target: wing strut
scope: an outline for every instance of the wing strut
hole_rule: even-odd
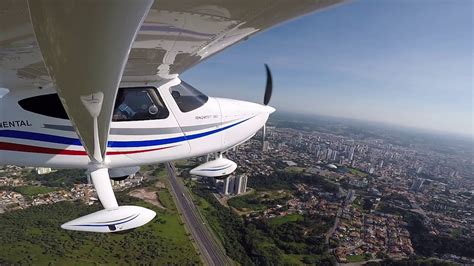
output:
[[[132,44],[154,0],[27,0],[34,32],[46,67],[66,111],[91,161],[89,170],[100,201],[105,209],[79,218],[61,225],[63,229],[98,232],[113,232],[130,229],[143,225],[153,219],[155,212],[141,207],[131,206],[118,206],[111,185],[105,158],[111,120],[118,88]]]
[[[124,70],[133,41],[154,0],[96,0],[92,1],[74,0],[29,0],[28,4],[35,35],[48,72],[52,79],[68,115],[92,161],[96,163],[102,163],[106,150],[110,124],[117,90]],[[98,111],[97,122],[98,126],[97,131],[99,143],[94,142],[94,117],[83,103],[82,98],[90,98],[103,93],[103,100]]]
[[[114,195],[112,187],[111,182],[107,168],[100,168],[90,172],[91,178],[93,183],[95,187],[99,198],[102,204],[105,209],[114,209],[118,208],[118,204]]]

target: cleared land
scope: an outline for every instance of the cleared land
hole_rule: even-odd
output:
[[[368,175],[368,174],[357,169],[353,168],[348,168],[349,172],[354,175],[362,177],[367,177]]]
[[[284,169],[285,172],[292,173],[300,173],[304,172],[305,168],[294,166],[289,166]]]
[[[289,197],[291,197],[291,192],[284,190],[278,190],[274,191],[257,191],[246,195],[234,197],[227,201],[228,205],[236,209],[239,214],[246,214],[255,211],[261,211],[266,209],[270,206],[273,206],[277,204],[284,204]]]
[[[297,214],[290,214],[290,215],[278,217],[273,218],[269,219],[269,224],[272,225],[279,225],[287,223],[292,222],[302,221],[304,219],[303,215]]]
[[[23,195],[31,197],[36,195],[48,193],[57,190],[54,188],[42,186],[19,186],[14,188],[15,191]]]
[[[160,208],[164,209],[164,207],[161,203],[158,197],[157,192],[156,190],[148,188],[140,188],[130,192],[129,195],[136,198],[144,200],[146,202],[156,206]]]
[[[352,256],[347,256],[347,261],[351,263],[353,263],[365,261],[365,259],[366,259],[364,255],[350,255]]]

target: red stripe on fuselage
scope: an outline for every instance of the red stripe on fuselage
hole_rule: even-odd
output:
[[[21,152],[40,153],[44,154],[65,155],[81,156],[85,156],[88,154],[84,151],[72,150],[58,149],[42,147],[35,146],[29,145],[0,142],[0,150],[14,151]],[[148,152],[171,148],[177,146],[162,147],[151,149],[144,150],[126,151],[111,151],[107,152],[107,155],[119,155],[132,154]]]
[[[170,148],[178,146],[179,145],[175,145],[173,146],[163,147],[151,149],[144,150],[130,151],[111,151],[107,152],[107,155],[112,155],[129,154],[142,153],[147,152],[156,151]]]
[[[67,150],[50,148],[34,146],[21,144],[8,143],[4,142],[0,142],[0,150],[16,151],[20,152],[41,153],[45,154],[66,155],[70,155],[83,156],[88,154],[84,151],[72,150]]]

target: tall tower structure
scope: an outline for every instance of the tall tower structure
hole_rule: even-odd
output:
[[[229,187],[230,179],[229,181],[230,176],[227,176],[224,180],[223,189],[223,193],[224,195],[228,195],[229,193]]]
[[[235,182],[235,188],[234,193],[238,195],[246,192],[247,184],[247,175],[243,174],[238,176],[237,175]]]
[[[327,150],[326,159],[328,161],[330,161],[332,154],[333,150],[332,152],[332,149],[328,148]]]
[[[241,180],[239,190],[239,194],[244,193],[246,192],[247,186],[248,176],[244,174],[245,175],[241,175],[240,178]]]
[[[266,139],[263,143],[263,152],[267,152],[269,148],[269,141],[266,141]]]

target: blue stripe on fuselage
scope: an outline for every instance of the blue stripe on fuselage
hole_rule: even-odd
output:
[[[71,145],[75,145],[82,146],[82,145],[79,140],[80,139],[59,136],[40,133],[23,131],[11,130],[0,130],[0,137],[14,138],[21,139],[33,140],[38,141],[54,143]]]
[[[206,132],[170,138],[153,140],[135,141],[109,141],[107,146],[117,148],[125,148],[140,147],[155,146],[175,143],[199,138],[214,134],[230,128],[240,124],[252,118],[251,117],[236,123],[220,128]],[[70,145],[78,146],[82,146],[79,139],[59,136],[40,133],[23,131],[11,130],[0,130],[0,137],[14,138],[46,142]]]

